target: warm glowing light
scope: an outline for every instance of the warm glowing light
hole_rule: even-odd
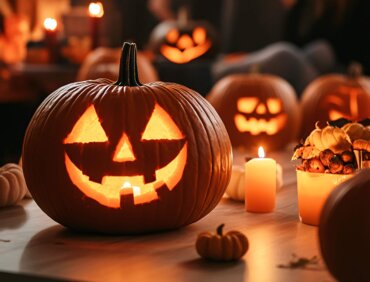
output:
[[[184,138],[182,133],[174,122],[170,116],[163,108],[156,104],[154,108],[153,112],[145,129],[142,135],[142,140],[159,140],[163,139],[168,140],[178,140]]]
[[[55,31],[57,27],[57,23],[56,19],[52,18],[46,18],[44,21],[44,26],[45,30],[51,31]]]
[[[256,111],[256,113],[262,115],[266,113],[267,112],[266,107],[263,103],[261,103],[257,106]]]
[[[268,120],[263,118],[259,119],[252,117],[248,119],[242,114],[236,114],[234,118],[235,125],[239,132],[247,132],[253,135],[258,135],[262,133],[266,133],[268,135],[274,135],[281,131],[285,125],[287,121],[287,114],[279,114],[277,117],[271,118]]]
[[[211,48],[212,44],[208,39],[204,44],[188,48],[182,51],[175,47],[170,46],[166,45],[161,46],[160,51],[161,54],[170,61],[174,63],[181,64],[187,63],[203,55]]]
[[[275,114],[279,113],[282,109],[281,102],[279,99],[275,98],[268,98],[266,104],[267,102],[267,105],[268,109],[271,114]]]
[[[123,134],[117,146],[113,157],[113,161],[117,162],[121,162],[132,161],[136,159],[133,152],[131,143],[130,142],[126,134]]]
[[[122,197],[127,200],[132,199],[134,205],[147,203],[158,199],[157,189],[164,187],[171,191],[175,188],[182,178],[187,160],[187,145],[186,141],[178,154],[172,160],[155,170],[155,179],[151,182],[144,181],[144,176],[139,173],[136,175],[125,175],[125,171],[122,171],[122,175],[103,175],[101,181],[97,182],[90,179],[78,166],[78,158],[75,164],[70,158],[67,152],[65,154],[65,164],[67,172],[73,184],[83,193],[103,205],[114,208],[119,208],[128,202],[121,202]],[[102,126],[94,106],[90,105],[77,121],[65,139],[63,143],[69,146],[75,144],[79,144],[109,142],[108,138]],[[147,126],[142,135],[141,141],[158,140],[183,140],[185,137],[167,112],[157,104],[156,104],[149,120]],[[128,136],[124,132],[115,149],[111,160],[116,163],[134,162],[138,161],[134,153],[132,145]]]
[[[171,30],[167,33],[166,38],[169,43],[175,44],[179,36],[179,33],[177,29],[173,29]]]
[[[126,181],[125,181],[121,188],[121,190],[128,189],[132,190],[135,198],[136,197],[138,196],[141,195],[141,191],[140,187],[136,186],[132,186],[130,182]]]
[[[207,34],[205,29],[201,27],[196,27],[193,32],[193,36],[194,42],[198,44],[198,45],[203,44],[206,40]]]
[[[121,195],[133,194],[134,198],[134,204],[136,205],[150,202],[159,198],[156,190],[165,184],[171,192],[182,178],[187,159],[187,144],[185,144],[178,155],[170,163],[156,171],[156,179],[154,182],[144,183],[144,179],[142,175],[138,176],[104,176],[101,184],[90,180],[88,176],[84,175],[80,169],[70,160],[67,153],[65,153],[65,163],[68,174],[73,184],[82,192],[87,196],[106,206],[114,208],[120,208],[121,204]],[[134,186],[130,186],[132,182]]]
[[[258,149],[258,157],[260,158],[264,158],[265,157],[265,153],[263,148],[261,145]]]
[[[252,113],[256,107],[258,103],[258,98],[254,97],[244,97],[237,100],[237,108],[239,112],[246,113]]]
[[[69,135],[68,135],[64,141],[64,144],[77,143],[103,142],[107,142],[108,140],[107,136],[102,127],[99,118],[93,105],[91,105],[82,115],[76,123],[73,128]]]
[[[358,96],[362,94],[361,91],[363,90],[348,88],[343,86],[339,88],[338,93],[339,97],[334,95],[327,96],[323,102],[324,106],[326,104],[329,109],[329,120],[335,120],[341,118],[345,118],[351,120],[356,120],[360,119],[360,115],[359,111],[360,105],[359,106]],[[349,97],[349,103],[347,100],[345,101],[342,99],[348,99],[345,97]],[[338,107],[342,110],[337,109],[333,109],[333,107]],[[349,108],[348,105],[349,104]]]
[[[185,34],[181,36],[177,43],[178,48],[180,49],[184,49],[193,47],[193,41],[191,37],[189,35]]]
[[[103,17],[104,13],[104,11],[103,6],[101,2],[93,2],[89,4],[89,14],[91,17],[95,17],[99,18]]]

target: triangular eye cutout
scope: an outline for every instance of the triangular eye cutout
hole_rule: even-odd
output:
[[[156,103],[154,109],[142,136],[141,140],[178,140],[184,138],[183,134],[174,122],[170,115],[161,107]]]
[[[72,130],[64,140],[64,144],[79,143],[105,142],[107,142],[108,138],[102,127],[98,116],[93,105],[91,105],[83,114],[78,120],[75,124]]]
[[[121,162],[132,161],[136,159],[133,153],[131,144],[126,134],[123,134],[117,146],[113,157],[113,161],[117,162]]]

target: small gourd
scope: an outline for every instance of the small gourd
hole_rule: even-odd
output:
[[[27,188],[23,174],[22,168],[18,164],[8,163],[0,168],[0,207],[4,207],[11,206],[16,204],[23,199],[27,192]]]
[[[345,124],[342,128],[347,134],[350,138],[352,142],[359,139],[370,140],[370,129],[359,123],[355,123],[349,123]]]
[[[232,169],[231,178],[229,183],[226,189],[226,195],[231,199],[236,201],[243,202],[245,201],[245,182],[244,177],[245,171],[243,166],[237,165],[233,165]],[[282,168],[278,163],[277,166],[277,190],[281,189],[283,185],[283,178],[282,174],[283,174]]]
[[[336,154],[351,149],[351,141],[349,137],[343,129],[335,127],[329,125],[321,129],[316,125],[316,129],[312,131],[305,141],[305,145],[311,145],[318,149],[318,150],[323,151],[326,149],[330,149],[332,151]]]
[[[204,232],[198,235],[196,243],[196,249],[199,255],[203,258],[216,261],[230,261],[239,259],[248,251],[249,247],[249,242],[246,236],[242,233],[238,231],[229,231],[224,236],[223,231],[224,224],[221,224],[217,229],[217,233],[213,234],[209,232]]]

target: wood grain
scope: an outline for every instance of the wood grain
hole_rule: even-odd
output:
[[[284,187],[277,193],[277,207],[274,213],[258,214],[244,212],[244,204],[224,198],[210,214],[201,220],[187,227],[170,232],[141,236],[101,236],[73,233],[57,224],[45,215],[32,200],[23,201],[20,206],[0,210],[0,279],[18,272],[22,277],[32,275],[54,279],[96,281],[253,281],[334,281],[322,261],[318,245],[317,228],[300,223],[297,211],[296,181],[294,167],[290,160],[291,151],[287,151],[269,156],[275,158],[283,167]],[[250,249],[245,257],[237,263],[213,263],[204,261],[199,258],[194,247],[197,234],[206,230],[214,230],[221,223],[225,223],[225,231],[236,229],[246,234],[250,243]],[[280,264],[288,264],[293,253],[300,257],[310,257],[317,255],[320,259],[319,264],[311,270],[301,269],[287,269],[276,267]],[[237,152],[234,162],[242,164],[245,154]]]

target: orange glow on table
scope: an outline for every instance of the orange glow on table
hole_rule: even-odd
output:
[[[347,180],[353,176],[353,174],[341,174],[319,173],[314,173],[298,170],[297,171],[297,189],[298,197],[299,215],[302,222],[309,225],[318,225],[320,220],[321,211],[328,197],[335,187],[341,183]]]
[[[277,166],[275,160],[269,158],[265,158],[265,154],[263,147],[259,147],[258,152],[259,158],[255,158],[249,161],[245,165],[245,197],[246,211],[253,212],[269,212],[273,211],[275,207],[276,191],[276,170]]]

